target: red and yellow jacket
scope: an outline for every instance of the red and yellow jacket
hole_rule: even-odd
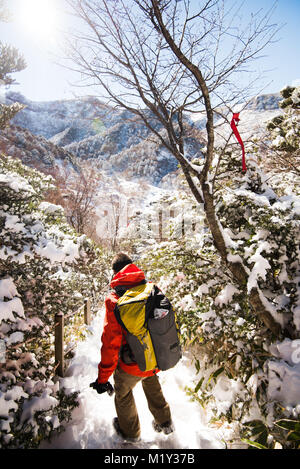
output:
[[[144,372],[140,370],[136,363],[129,364],[125,364],[119,356],[119,353],[122,345],[126,344],[126,332],[117,321],[114,313],[114,309],[119,297],[114,290],[107,297],[105,301],[105,307],[106,311],[102,336],[101,360],[98,366],[98,383],[106,383],[118,364],[126,372],[132,375],[143,377],[152,376],[158,372],[157,369]],[[125,286],[132,287],[139,284],[145,279],[144,272],[138,268],[135,264],[129,264],[114,276],[110,284],[113,289],[119,286]]]

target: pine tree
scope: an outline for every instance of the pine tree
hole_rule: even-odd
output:
[[[15,83],[14,79],[11,75],[26,68],[26,64],[24,58],[21,56],[16,48],[6,44],[0,42],[0,86],[8,86]],[[13,118],[15,114],[25,107],[19,103],[15,103],[11,105],[5,105],[0,102],[0,129],[5,128],[9,121]],[[0,3],[0,21],[9,21],[9,14],[5,8],[4,1],[2,0]]]

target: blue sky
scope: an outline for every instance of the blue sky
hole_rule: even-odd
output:
[[[65,29],[70,25],[71,19],[62,12],[63,0],[10,0],[6,2],[16,19],[10,23],[0,23],[0,41],[16,46],[24,57],[27,63],[27,68],[23,71],[14,75],[19,84],[10,88],[20,92],[30,99],[36,101],[62,99],[91,94],[91,89],[85,89],[72,86],[72,84],[80,83],[80,76],[69,71],[54,63],[61,54],[61,38],[58,33],[53,34],[54,28]],[[260,66],[268,70],[267,77],[270,84],[264,89],[265,93],[277,92],[287,84],[293,84],[300,81],[300,0],[278,0],[276,10],[272,17],[272,23],[284,24],[278,35],[279,41],[269,46],[265,52],[266,56],[261,61]],[[52,3],[46,18],[26,18],[30,12],[30,7],[24,10],[24,6],[32,6],[36,1]],[[244,6],[249,15],[261,8],[266,11],[274,5],[274,0],[246,0]]]

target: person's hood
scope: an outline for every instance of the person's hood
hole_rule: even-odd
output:
[[[129,286],[136,285],[145,280],[145,273],[134,264],[130,264],[128,265],[127,265],[120,271],[114,276],[110,284],[111,287],[114,288],[118,286],[123,285]]]

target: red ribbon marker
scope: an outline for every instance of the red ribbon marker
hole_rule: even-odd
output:
[[[242,150],[242,171],[245,172],[247,171],[245,156],[245,152],[244,145],[237,128],[236,123],[237,122],[238,123],[240,119],[239,118],[239,113],[233,113],[233,116],[231,122],[231,127],[238,141],[241,146]]]

